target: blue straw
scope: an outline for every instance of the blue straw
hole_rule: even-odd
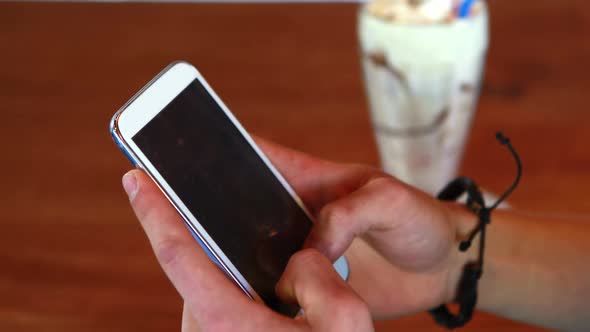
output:
[[[459,6],[458,13],[458,17],[461,18],[466,18],[469,16],[470,12],[471,9],[473,5],[477,0],[466,0]]]

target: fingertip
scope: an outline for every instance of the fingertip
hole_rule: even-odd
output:
[[[123,187],[129,198],[129,200],[134,200],[132,199],[136,196],[138,187],[137,170],[131,170],[129,171],[123,175],[122,179],[122,183]]]
[[[317,234],[318,232],[315,227],[314,227],[306,239],[303,246],[303,249],[314,249],[324,256],[330,258],[330,253],[329,246],[325,244],[321,237]]]
[[[291,283],[283,276],[275,286],[275,292],[279,298],[282,302],[292,304],[290,303],[295,303],[297,302],[293,287]]]
[[[312,273],[317,270],[318,260],[326,259],[323,255],[313,248],[308,248],[297,252],[291,256],[287,265],[279,281],[275,287],[275,291],[281,300],[286,303],[298,303],[297,288],[306,283],[305,280],[311,277],[307,273]]]
[[[291,256],[279,281],[275,287],[275,291],[279,297],[282,301],[288,303],[297,302],[297,298],[295,288],[295,280],[301,277],[302,273],[301,268],[303,267],[300,261],[303,253],[313,251],[313,249],[304,249]],[[304,265],[308,265],[306,262]]]
[[[277,293],[282,300],[296,303],[302,307],[309,319],[317,324],[324,319],[326,313],[337,313],[342,312],[341,301],[349,302],[353,300],[357,300],[351,289],[339,276],[328,259],[322,254],[316,250],[312,249],[305,249],[298,252],[292,256],[282,277],[276,288]]]
[[[316,224],[312,229],[305,241],[302,249],[314,249],[329,260],[333,262],[344,253],[340,249],[336,242],[331,241],[331,234],[325,232],[327,231],[321,229],[321,225]]]
[[[139,169],[135,169],[126,173],[123,177],[123,186],[128,195],[130,204],[141,224],[150,223],[151,219],[160,220],[167,217],[175,220],[179,217],[177,212],[172,207],[159,188],[143,170]]]
[[[124,189],[129,197],[130,202],[134,205],[139,201],[139,196],[150,197],[149,200],[153,197],[151,194],[156,193],[160,195],[158,188],[149,176],[143,170],[139,169],[132,169],[123,175],[123,179],[122,180]],[[144,201],[144,198],[140,199]]]

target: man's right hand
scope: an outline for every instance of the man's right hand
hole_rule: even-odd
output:
[[[461,208],[440,202],[378,170],[367,166],[339,164],[317,159],[257,138],[257,142],[299,195],[315,217],[316,223],[306,243],[306,247],[316,248],[333,261],[345,253],[351,267],[350,284],[368,304],[374,315],[379,318],[395,317],[429,309],[453,300],[460,275],[468,255],[461,255],[457,249],[458,241],[469,231],[471,222],[475,226],[475,218]],[[462,228],[457,220],[466,221]]]

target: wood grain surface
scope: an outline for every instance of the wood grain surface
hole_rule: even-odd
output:
[[[119,179],[130,167],[107,133],[110,117],[123,103],[165,65],[174,60],[185,59],[195,64],[250,131],[315,155],[343,162],[378,163],[361,81],[355,28],[356,4],[279,5],[7,3],[0,3],[0,128],[1,148],[0,181],[3,187],[0,202],[0,331],[174,331],[180,328],[181,301],[155,261],[146,240],[129,207]],[[513,178],[514,164],[492,136],[500,128],[508,134],[521,154],[525,167],[523,182],[510,201],[514,207],[540,213],[590,214],[590,113],[588,109],[590,61],[590,3],[583,0],[559,1],[545,0],[491,1],[491,44],[484,87],[462,171],[492,191],[501,191]],[[465,331],[541,331],[535,328],[480,313]],[[395,321],[377,323],[379,331],[441,331],[425,313]]]

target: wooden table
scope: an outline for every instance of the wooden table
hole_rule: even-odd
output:
[[[185,59],[197,65],[247,128],[263,136],[319,156],[340,161],[378,164],[361,82],[355,30],[356,5],[263,5],[0,3],[0,94],[2,151],[0,177],[2,185],[0,247],[0,331],[178,331],[182,303],[157,264],[120,186],[120,177],[130,166],[108,136],[108,123],[112,114],[155,73],[172,60]],[[590,115],[586,106],[590,68],[590,3],[583,1],[522,0],[517,2],[491,1],[492,39],[484,90],[462,171],[493,191],[500,191],[513,179],[514,167],[508,155],[494,140],[493,133],[500,128],[510,135],[525,164],[525,178],[510,202],[516,207],[540,212],[590,214],[590,152]],[[539,331],[533,328],[479,313],[466,331]],[[377,323],[379,331],[440,331],[423,313],[397,321]]]

